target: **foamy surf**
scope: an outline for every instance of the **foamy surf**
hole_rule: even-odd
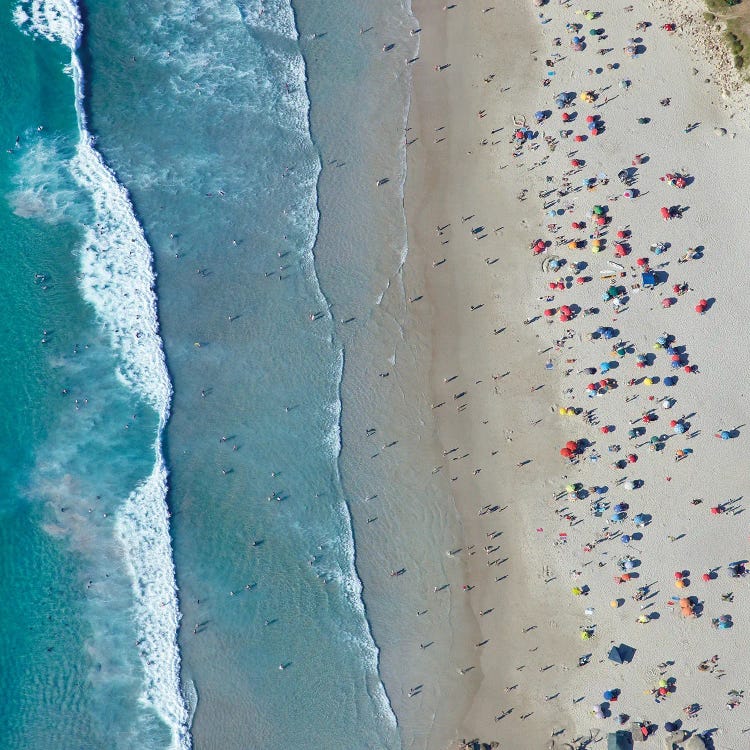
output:
[[[86,300],[94,307],[120,359],[119,378],[151,404],[159,416],[159,426],[154,446],[155,460],[153,472],[128,497],[116,519],[116,533],[132,580],[134,599],[133,614],[138,627],[145,682],[140,699],[143,705],[155,711],[170,729],[170,750],[188,750],[191,746],[188,713],[180,687],[180,658],[177,642],[179,615],[166,502],[167,474],[161,449],[162,433],[169,414],[171,388],[158,327],[151,252],[126,191],[93,146],[84,111],[84,74],[77,52],[83,28],[77,4],[64,0],[33,0],[21,3],[14,11],[14,21],[26,32],[67,46],[72,56],[68,71],[73,79],[80,138],[68,168],[76,181],[90,195],[94,209],[93,225],[86,228],[84,246],[81,250],[82,288]]]

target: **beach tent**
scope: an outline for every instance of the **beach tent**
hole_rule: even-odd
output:
[[[632,659],[635,653],[635,649],[625,644],[621,644],[618,646],[613,646],[610,650],[608,656],[609,660],[619,664],[629,663]]]
[[[633,738],[631,732],[627,730],[620,730],[616,732],[610,732],[608,735],[608,739],[607,750],[631,750],[633,746]]]
[[[648,272],[648,273],[641,273],[642,287],[645,289],[650,289],[654,287],[656,283],[656,278],[653,273]]]

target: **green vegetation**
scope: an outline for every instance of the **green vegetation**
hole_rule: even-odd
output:
[[[724,27],[723,39],[733,59],[734,65],[738,71],[745,71],[750,70],[750,4],[744,3],[740,0],[704,0],[708,10],[703,14],[703,18],[707,24],[721,23]]]

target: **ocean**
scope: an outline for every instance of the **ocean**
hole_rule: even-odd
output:
[[[126,2],[34,0],[1,4],[0,33],[6,55],[0,125],[5,167],[0,172],[5,324],[1,329],[6,395],[2,423],[2,577],[6,644],[0,668],[4,697],[0,737],[2,748],[248,748],[266,746],[389,748],[421,746],[415,737],[434,732],[435,718],[421,719],[408,708],[407,681],[427,670],[408,642],[416,592],[428,586],[418,573],[397,590],[386,570],[398,564],[442,566],[457,532],[443,488],[422,479],[429,451],[423,443],[400,455],[380,449],[384,430],[407,434],[414,419],[429,431],[426,399],[403,402],[403,390],[415,388],[428,343],[424,333],[407,333],[399,321],[407,303],[403,270],[408,253],[402,203],[409,78],[403,61],[417,55],[416,21],[403,1],[328,3],[290,0]],[[436,677],[428,689],[448,702],[447,683]],[[431,627],[446,627],[456,614],[436,614]],[[379,374],[399,366],[402,380]]]

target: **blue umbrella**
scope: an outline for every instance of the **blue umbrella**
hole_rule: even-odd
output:
[[[726,431],[721,431],[720,436],[722,440],[726,440],[730,439],[731,435],[730,432]]]
[[[607,362],[604,362],[600,363],[600,369],[602,373],[607,373],[610,369],[610,364]]]
[[[620,512],[621,513],[615,513],[611,516],[610,520],[613,522],[618,522],[623,520],[625,514]]]
[[[604,338],[608,340],[609,339],[613,338],[615,335],[614,331],[611,329],[607,329],[603,335]]]
[[[684,424],[680,422],[679,422],[675,425],[674,430],[674,432],[678,434],[683,434],[686,430],[686,428]]]
[[[645,514],[638,514],[632,518],[635,525],[641,525],[646,523],[646,518]]]
[[[631,537],[628,535],[622,535],[621,540],[622,543],[625,544],[629,544],[631,540]]]
[[[666,349],[666,353],[670,355],[670,356],[673,355],[677,353],[675,349],[671,346]]]
[[[603,697],[606,701],[610,701],[615,697],[615,693],[610,690],[608,690],[603,693]]]
[[[665,386],[670,387],[675,385],[677,381],[677,379],[673,377],[665,377],[663,382]]]
[[[597,328],[597,333],[601,335],[603,335],[608,329],[608,328],[604,326],[601,326]]]
[[[682,366],[680,362],[678,361],[675,361],[671,362],[671,368],[674,369],[678,369]]]
[[[661,336],[657,338],[656,342],[662,346],[666,346],[667,344],[667,339],[665,336]]]
[[[625,511],[626,507],[623,503],[619,503],[614,506],[613,510],[617,513],[621,513],[621,512]]]

